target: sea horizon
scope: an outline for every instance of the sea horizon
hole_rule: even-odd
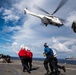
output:
[[[61,58],[63,59],[58,59],[58,63],[69,64],[76,65],[76,60],[68,60]],[[33,60],[38,61],[44,61],[45,58],[38,58],[34,57]],[[11,57],[12,60],[20,60],[20,58],[18,57]]]

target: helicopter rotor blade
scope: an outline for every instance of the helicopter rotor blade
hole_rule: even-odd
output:
[[[69,22],[67,20],[60,18],[58,18],[62,21],[61,22],[65,23]]]
[[[58,18],[64,23],[68,22],[67,21],[61,18]]]
[[[35,4],[34,3],[33,7],[47,14],[51,14],[49,13],[42,8]]]
[[[61,1],[56,9],[52,14],[52,15],[55,14],[65,3],[69,0],[61,0]]]

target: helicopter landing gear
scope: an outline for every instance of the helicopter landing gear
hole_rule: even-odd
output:
[[[47,24],[44,25],[47,27]]]

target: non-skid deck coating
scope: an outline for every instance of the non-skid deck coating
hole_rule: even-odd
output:
[[[31,74],[27,73],[28,72],[23,72],[22,70],[22,66],[20,60],[14,60],[14,63],[0,63],[0,75],[44,75],[46,72],[44,68],[43,63],[42,61],[33,61],[33,68],[31,72]],[[62,64],[59,65],[65,65],[66,69],[66,73],[63,72],[63,70],[60,70],[62,74],[63,75],[76,75],[76,65]]]

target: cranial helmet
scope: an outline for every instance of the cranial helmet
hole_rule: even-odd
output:
[[[48,44],[46,43],[44,43],[44,47],[48,47]]]
[[[22,49],[25,49],[25,47],[23,43],[21,46]]]

